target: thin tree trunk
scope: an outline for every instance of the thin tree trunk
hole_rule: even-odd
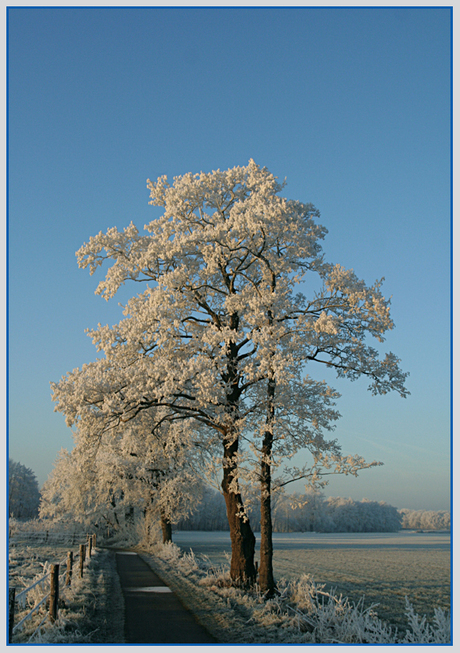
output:
[[[271,498],[271,459],[273,443],[273,434],[275,411],[275,398],[276,382],[272,370],[267,383],[267,405],[266,428],[262,445],[261,475],[260,479],[261,485],[261,498],[260,502],[261,510],[261,531],[260,554],[259,583],[260,588],[267,598],[274,596],[276,587],[273,574],[273,550],[272,527]],[[269,326],[273,326],[273,314],[270,308],[267,313]],[[272,272],[271,290],[274,294],[276,287],[276,277]]]
[[[272,528],[271,497],[271,457],[273,441],[272,425],[274,418],[274,407],[275,381],[271,378],[268,382],[267,396],[268,400],[267,428],[264,434],[262,449],[261,474],[261,491],[260,506],[261,510],[260,533],[260,552],[259,585],[261,590],[268,598],[273,596],[276,588],[273,572],[273,551]]]

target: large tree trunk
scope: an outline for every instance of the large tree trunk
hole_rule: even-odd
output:
[[[275,384],[275,380],[269,380],[267,392],[268,399],[267,426],[264,436],[262,450],[261,473],[261,497],[260,501],[261,515],[260,530],[261,528],[260,554],[259,585],[261,590],[268,598],[274,595],[276,587],[273,574],[273,552],[272,529],[271,498],[271,458],[273,439],[272,424],[274,417],[274,404]]]
[[[160,520],[162,532],[163,544],[167,543],[172,542],[172,526],[170,520],[166,517],[164,512],[161,510]]]
[[[238,439],[224,448],[223,472],[222,489],[226,504],[227,515],[230,531],[232,554],[231,558],[230,575],[234,584],[240,586],[252,586],[256,579],[256,572],[254,563],[255,539],[248,517],[241,514],[243,510],[243,504],[237,481],[237,467],[235,458],[238,448]]]
[[[233,584],[241,586],[252,586],[256,579],[256,572],[254,563],[255,539],[247,516],[243,514],[243,503],[239,488],[238,479],[239,474],[237,457],[239,442],[238,434],[235,430],[238,414],[238,404],[241,393],[239,385],[240,378],[238,367],[238,348],[235,342],[229,342],[227,346],[227,369],[222,379],[228,384],[228,390],[226,398],[227,404],[227,429],[223,439],[224,448],[222,489],[225,501],[230,532],[232,551],[230,573]],[[230,326],[236,333],[238,329],[239,319],[237,313],[231,314]]]

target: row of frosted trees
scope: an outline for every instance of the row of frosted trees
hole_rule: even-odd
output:
[[[100,326],[89,333],[101,357],[71,372],[52,386],[56,410],[64,414],[68,425],[75,429],[79,456],[86,456],[89,469],[102,468],[110,479],[97,490],[118,505],[134,487],[144,493],[144,510],[162,512],[163,525],[177,518],[173,511],[186,503],[186,483],[174,482],[176,477],[218,478],[225,503],[232,547],[230,573],[233,583],[250,587],[256,579],[254,534],[244,501],[244,492],[256,492],[260,513],[260,547],[259,586],[269,597],[273,592],[272,495],[294,481],[303,479],[308,487],[322,487],[328,474],[352,474],[381,463],[343,454],[340,444],[329,436],[339,415],[335,407],[338,394],[324,379],[324,368],[352,381],[365,376],[374,395],[395,391],[404,398],[408,393],[397,356],[379,352],[385,333],[393,328],[388,300],[381,294],[381,280],[369,286],[352,271],[326,261],[320,244],[328,231],[318,223],[319,213],[314,206],[281,197],[283,187],[269,171],[251,160],[247,166],[177,177],[171,185],[165,176],[148,183],[150,202],[158,213],[141,233],[133,223],[120,232],[116,227],[92,237],[77,253],[79,265],[95,273],[104,266],[107,273],[95,291],[108,301],[126,283],[138,284],[139,293],[127,302],[119,325]],[[123,453],[123,437],[128,427],[135,435]],[[111,478],[106,457],[115,454],[117,462]],[[303,465],[288,467],[295,454],[302,454]]]

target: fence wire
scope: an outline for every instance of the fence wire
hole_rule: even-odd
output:
[[[26,621],[32,616],[45,601],[49,598],[50,594],[48,592],[48,594],[44,596],[41,600],[28,614],[23,617],[20,622],[13,627],[13,633],[14,633],[21,628],[25,621]]]

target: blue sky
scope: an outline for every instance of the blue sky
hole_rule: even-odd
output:
[[[59,448],[73,445],[62,415],[54,413],[48,383],[97,356],[84,330],[100,322],[113,324],[121,318],[120,302],[138,290],[131,287],[109,303],[93,294],[98,280],[77,267],[75,250],[99,231],[133,222],[140,228],[153,217],[145,179],[245,165],[251,158],[287,182],[285,196],[315,204],[329,233],[323,245],[327,260],[350,267],[369,283],[385,276],[384,293],[392,296],[392,314],[397,328],[389,334],[383,351],[395,351],[409,375],[410,398],[372,397],[365,381],[332,383],[343,394],[338,406],[342,416],[335,433],[345,451],[385,462],[382,468],[364,471],[358,478],[334,478],[325,494],[386,501],[400,508],[449,509],[450,491],[450,283],[451,13],[449,8],[12,8],[8,13],[9,221],[9,455],[34,470],[41,485],[50,472]]]

